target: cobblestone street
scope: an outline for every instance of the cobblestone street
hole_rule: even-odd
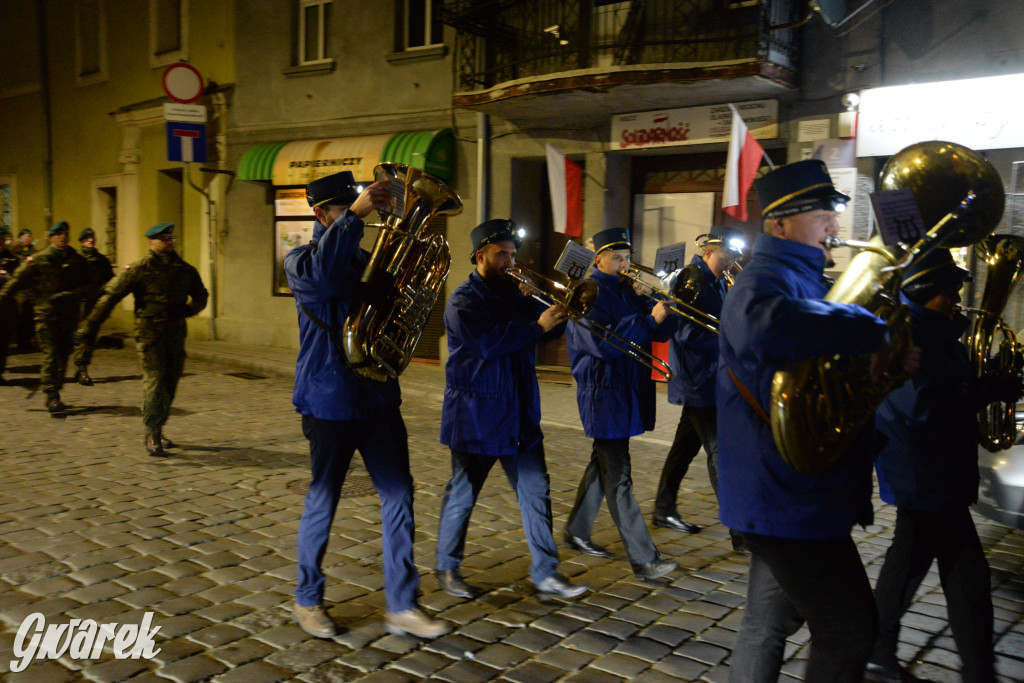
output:
[[[441,593],[431,572],[441,496],[450,471],[448,451],[437,442],[444,372],[437,366],[414,363],[401,378],[416,491],[416,561],[422,573],[421,605],[456,625],[452,634],[431,642],[384,632],[379,509],[369,478],[357,457],[346,484],[324,565],[328,577],[327,602],[343,633],[331,641],[310,638],[292,622],[289,608],[295,575],[295,539],[308,473],[308,449],[290,400],[294,351],[190,342],[190,357],[165,434],[178,445],[165,460],[146,456],[140,415],[140,370],[133,348],[98,351],[91,370],[96,387],[66,386],[62,396],[71,409],[63,419],[49,416],[37,387],[39,354],[11,356],[6,377],[13,385],[0,387],[0,467],[0,671],[7,681],[306,681],[409,681],[430,678],[447,681],[727,681],[731,646],[743,613],[748,557],[734,553],[717,511],[702,454],[679,492],[682,517],[705,528],[695,536],[652,527],[661,555],[678,560],[681,568],[659,586],[636,581],[605,508],[592,538],[615,553],[612,559],[596,559],[563,547],[561,572],[595,589],[578,601],[542,603],[532,593],[527,548],[514,495],[499,469],[492,471],[472,518],[463,573],[469,583],[488,590],[482,598],[467,603]],[[40,611],[53,624],[78,619],[135,624],[152,611],[159,653],[151,660],[115,659],[108,647],[99,659],[38,661],[21,673],[10,672],[16,631],[27,616]],[[976,517],[992,569],[998,671],[1005,682],[1024,679],[1024,534]],[[591,449],[576,415],[575,390],[569,377],[552,373],[541,386],[556,538],[561,543],[563,525]],[[934,566],[904,622],[900,657],[917,675],[937,681],[959,681],[958,663]],[[680,412],[660,395],[658,430],[631,441],[635,494],[649,517],[662,463]],[[876,578],[896,514],[876,498],[876,525],[855,533],[870,576]],[[790,640],[783,680],[800,680],[807,648],[805,628]]]

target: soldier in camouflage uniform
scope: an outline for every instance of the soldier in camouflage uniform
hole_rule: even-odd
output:
[[[41,374],[41,388],[45,395],[47,409],[52,413],[61,413],[67,408],[61,401],[59,393],[63,386],[67,365],[73,346],[72,340],[79,318],[80,298],[88,287],[89,277],[84,258],[69,246],[69,226],[64,220],[52,225],[48,232],[49,248],[27,258],[0,290],[0,300],[5,300],[19,293],[28,293],[34,302],[34,314],[36,337],[43,354]]]
[[[7,384],[2,375],[6,368],[6,360],[10,344],[13,339],[17,317],[17,310],[14,301],[7,298],[0,300],[0,386]],[[19,259],[11,249],[9,243],[13,241],[10,230],[5,227],[0,226],[0,288],[4,285],[19,265]]]
[[[86,227],[80,234],[78,239],[81,245],[81,252],[86,261],[90,276],[90,288],[82,298],[81,307],[81,318],[84,320],[92,310],[102,293],[104,285],[113,277],[112,265],[105,255],[95,248],[96,239],[94,230]],[[88,360],[84,357],[86,345],[78,345],[75,350],[74,363],[76,367],[75,381],[84,386],[93,386],[94,383],[87,370]]]
[[[130,293],[134,295],[136,341],[144,375],[142,414],[146,431],[145,444],[149,455],[163,457],[173,444],[162,436],[162,428],[167,420],[178,382],[184,367],[187,326],[185,319],[200,312],[207,304],[208,294],[196,269],[181,259],[174,249],[173,223],[163,223],[152,226],[145,232],[151,252],[130,266],[107,285],[104,293],[76,334],[76,342],[84,346],[82,358],[86,367],[90,359],[92,346],[99,327],[109,314],[116,303]]]
[[[30,353],[33,349],[34,322],[33,317],[33,300],[30,292],[23,291],[16,296],[14,302],[16,319],[15,326],[16,339],[19,351],[23,353]],[[18,259],[19,265],[38,251],[32,238],[32,231],[26,228],[19,231],[17,242],[10,247]]]

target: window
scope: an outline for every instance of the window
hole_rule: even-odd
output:
[[[438,18],[439,0],[402,0],[401,11],[399,15],[402,25],[399,33],[400,41],[399,50],[411,50],[443,44],[443,25]]]
[[[14,203],[15,199],[14,176],[0,176],[0,226],[4,227],[14,233],[17,223],[16,209]]]
[[[330,15],[331,0],[300,0],[299,7],[298,55],[297,64],[302,65],[320,63],[330,61],[328,43],[328,30]]]
[[[168,65],[188,59],[189,11],[189,0],[150,0],[150,65],[155,68]]]
[[[104,0],[78,0],[75,7],[76,65],[76,76],[79,87],[106,80],[107,74],[106,46],[105,41],[106,33]]]

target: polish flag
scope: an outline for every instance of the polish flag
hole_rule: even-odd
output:
[[[723,193],[722,208],[724,212],[742,221],[747,221],[747,196],[765,151],[753,137],[735,107],[731,103],[732,119],[731,136],[727,159],[725,183]]]
[[[548,179],[551,198],[554,230],[572,237],[582,236],[583,214],[583,171],[580,165],[567,158],[548,142],[546,148]]]

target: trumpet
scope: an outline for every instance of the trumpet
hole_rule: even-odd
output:
[[[525,287],[533,298],[548,306],[557,305],[565,309],[569,320],[585,329],[598,338],[650,370],[663,376],[666,382],[672,379],[673,374],[668,364],[633,342],[615,333],[612,329],[599,325],[586,317],[598,299],[598,284],[590,279],[570,281],[568,285],[551,279],[515,262],[507,272],[511,278]]]
[[[664,279],[649,267],[636,263],[632,263],[620,273],[651,291],[648,297],[671,304],[667,307],[677,314],[714,333],[718,334],[719,321],[716,317],[706,313],[692,304],[700,290],[699,282],[689,278],[680,278],[672,289],[665,286]],[[642,278],[644,274],[652,276],[662,284],[661,288],[653,285]]]

